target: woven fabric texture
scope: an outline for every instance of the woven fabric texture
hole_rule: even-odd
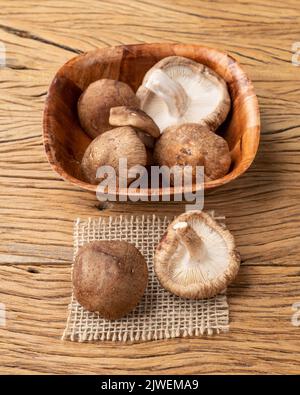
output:
[[[151,216],[131,217],[118,216],[85,220],[77,219],[74,226],[74,258],[80,246],[95,240],[124,240],[133,244],[138,248],[147,261],[149,272],[149,280],[147,289],[141,302],[134,311],[122,319],[111,321],[103,319],[96,313],[89,312],[80,306],[72,294],[71,302],[68,309],[68,315],[66,327],[62,339],[76,341],[108,341],[137,342],[182,337],[208,335],[227,331],[229,326],[229,314],[226,294],[224,293],[208,300],[188,300],[179,298],[166,291],[160,286],[153,269],[153,258],[156,247],[171,220],[166,217],[162,218],[152,215]]]

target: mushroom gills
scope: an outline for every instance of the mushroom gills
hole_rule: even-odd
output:
[[[139,137],[138,137],[134,128],[127,126],[123,126],[107,131],[93,140],[87,148],[81,162],[81,168],[84,179],[92,184],[97,184],[105,178],[102,174],[100,178],[97,177],[97,170],[103,166],[110,166],[115,169],[117,178],[122,185],[128,184],[136,178],[129,177],[129,171],[127,173],[127,178],[122,176],[119,171],[120,169],[120,159],[127,159],[127,171],[137,165],[142,166],[146,166],[147,162],[147,154],[145,146]]]
[[[188,97],[182,85],[177,82],[168,76],[168,74],[158,69],[153,72],[148,80],[144,86],[151,91],[167,105],[170,116],[177,118],[183,116],[187,109],[188,101]]]
[[[205,66],[190,59],[175,56],[163,59],[154,66],[147,73],[141,86],[136,93],[141,103],[141,109],[145,111],[156,123],[160,129],[161,133],[169,126],[178,125],[188,122],[205,123],[214,131],[225,120],[230,108],[230,98],[225,81],[212,70]]]
[[[173,227],[176,233],[176,236],[180,242],[169,264],[169,274],[173,281],[179,284],[187,286],[201,282],[207,282],[221,275],[227,268],[229,259],[226,244],[222,238],[218,233],[212,231],[212,229],[204,223],[197,223],[189,224],[186,222],[178,222]]]
[[[192,210],[182,214],[169,225],[165,234],[156,248],[154,259],[154,269],[160,283],[167,290],[180,297],[191,299],[200,299],[212,297],[225,290],[229,283],[236,277],[240,263],[240,257],[236,249],[234,239],[230,232],[225,226],[221,226],[217,221],[208,214],[198,210]]]

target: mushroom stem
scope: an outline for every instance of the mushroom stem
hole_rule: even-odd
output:
[[[117,107],[112,107],[110,110],[109,123],[113,126],[131,126],[135,128],[139,129],[143,132],[154,138],[158,138],[160,135],[160,131],[158,127],[155,123],[150,116],[149,116],[143,111],[137,108],[130,107],[124,106],[119,106]]]
[[[170,78],[166,73],[158,69],[153,71],[145,85],[147,89],[151,91],[162,99],[166,104],[168,108],[170,114],[175,117],[181,117],[185,113],[188,103],[188,97],[184,89],[181,84]]]
[[[174,225],[173,229],[175,230],[177,238],[187,249],[190,255],[191,260],[199,262],[204,256],[205,248],[204,250],[204,245],[201,239],[194,229],[186,222],[179,222]]]

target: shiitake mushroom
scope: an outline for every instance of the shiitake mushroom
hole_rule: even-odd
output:
[[[159,281],[164,288],[174,294],[184,298],[193,299],[210,298],[225,290],[228,285],[234,280],[238,272],[240,264],[240,256],[236,248],[235,241],[233,236],[228,229],[216,222],[209,214],[199,211],[190,211],[184,213],[179,216],[169,225],[165,234],[158,245],[156,249],[154,260],[154,269]]]
[[[226,118],[230,108],[231,102],[226,81],[211,69],[205,65],[184,57],[178,56],[170,56],[159,60],[145,75],[143,81],[136,94],[140,101],[141,108],[156,122],[162,134],[167,127],[177,125],[188,122],[203,124],[209,126],[212,131],[215,131]]]
[[[141,110],[135,108],[123,106],[110,108],[110,113],[109,122],[114,126],[120,126],[102,134],[93,140],[86,150],[81,163],[82,172],[86,180],[95,185],[102,180],[97,177],[97,169],[101,166],[112,166],[116,172],[116,176],[120,178],[119,169],[119,160],[126,158],[128,170],[136,165],[145,166],[151,162],[151,154],[150,147],[154,145],[154,141],[160,134],[159,130],[151,118]],[[127,176],[127,184],[134,180]]]
[[[126,158],[128,170],[137,165],[145,166],[147,163],[147,154],[146,149],[143,143],[137,135],[134,129],[131,127],[124,126],[108,131],[94,139],[87,148],[82,159],[81,166],[82,172],[85,179],[92,184],[98,184],[102,179],[97,177],[97,169],[103,166],[110,166],[115,169],[117,178],[120,178],[119,169],[119,160]],[[129,177],[126,178],[127,184],[131,182],[133,179]]]
[[[117,80],[107,79],[100,79],[90,84],[80,97],[77,106],[80,123],[85,132],[92,138],[96,137],[111,129],[109,122],[109,115],[111,107],[122,106],[128,106],[139,107],[139,101],[130,86],[123,82]]]
[[[222,177],[226,175],[230,167],[231,159],[229,148],[225,139],[211,131],[207,125],[192,123],[187,123],[182,125],[167,127],[161,136],[156,142],[154,150],[154,162],[160,166],[165,165],[169,167],[178,166],[192,166],[193,172],[193,178],[195,178],[196,170],[196,166],[204,166],[204,177],[205,181],[211,181]]]
[[[160,136],[160,131],[158,127],[155,123],[150,116],[149,116],[143,111],[138,108],[136,108],[125,106],[112,107],[110,111],[109,123],[113,126],[129,126],[133,127],[136,131],[138,136],[142,140],[146,147],[150,149],[154,147],[155,140]]]
[[[98,312],[101,317],[112,320],[120,318],[126,315],[134,309],[140,301],[146,288],[148,279],[148,272],[147,265],[143,256],[133,245],[124,241],[96,241],[88,243],[80,248],[75,258],[73,269],[73,282],[74,294],[78,302],[87,310],[93,312]]]
[[[122,82],[108,79],[102,79],[90,84],[80,97],[78,104],[78,112],[81,125],[90,136],[95,138],[87,149],[83,157],[81,165],[84,178],[92,184],[97,184],[96,172],[99,167],[105,165],[111,165],[118,172],[119,159],[127,158],[129,168],[136,165],[145,166],[151,164],[153,158],[154,163],[160,166],[193,166],[193,183],[195,179],[196,166],[203,166],[205,181],[211,181],[225,176],[229,170],[231,162],[230,152],[226,140],[214,133],[215,125],[211,127],[209,122],[186,123],[173,125],[163,130],[160,137],[160,130],[151,117],[139,109],[139,101],[137,97],[128,85]],[[204,68],[199,66],[199,74],[203,73],[213,79],[215,84],[222,93],[219,103],[222,108],[226,106],[225,114],[230,106],[230,102],[225,82],[210,73]],[[194,73],[195,66],[183,58],[175,59],[171,58],[167,61],[171,61],[178,67],[177,60],[192,68]],[[218,125],[224,117],[216,117]],[[112,126],[121,126],[115,129],[110,130]],[[128,177],[127,185],[133,180]],[[155,143],[154,151],[152,156],[152,149]]]

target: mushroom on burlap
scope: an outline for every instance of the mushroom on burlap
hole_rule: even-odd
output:
[[[154,260],[154,264],[155,272],[162,286],[172,293],[183,298],[196,299],[207,298],[212,297],[224,290],[234,279],[238,273],[240,262],[240,256],[236,249],[234,238],[230,231],[219,224],[209,215],[200,211],[191,211],[183,214],[178,217],[169,225],[167,230],[156,249]]]
[[[134,309],[140,301],[146,288],[148,279],[148,272],[147,265],[143,256],[133,245],[124,241],[96,241],[88,243],[81,247],[76,255],[73,270],[73,282],[74,294],[78,302],[86,309],[92,312],[98,312],[99,315],[107,319],[114,320],[126,315]]]

